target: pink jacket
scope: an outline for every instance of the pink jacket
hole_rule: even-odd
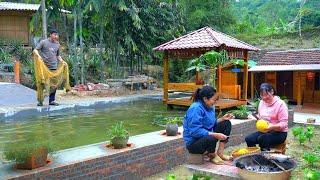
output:
[[[269,123],[273,124],[277,124],[280,125],[281,129],[281,132],[287,132],[288,130],[288,108],[285,102],[278,97],[279,96],[274,96],[273,101],[270,103],[265,103],[265,102],[261,100],[259,104],[258,111],[259,117],[262,119],[269,121]]]

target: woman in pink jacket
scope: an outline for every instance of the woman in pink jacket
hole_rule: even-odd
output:
[[[272,146],[283,143],[287,139],[288,123],[288,108],[285,102],[275,95],[275,90],[271,85],[267,83],[263,83],[260,87],[260,96],[262,100],[260,101],[258,109],[258,118],[269,121],[269,126],[266,133],[259,132],[255,132],[247,136],[245,139],[248,147],[254,147],[258,143],[262,151],[268,151]]]

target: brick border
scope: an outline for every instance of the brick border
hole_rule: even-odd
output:
[[[154,132],[157,134],[156,138],[165,138],[166,141],[151,145],[144,146],[142,147],[130,148],[123,150],[117,150],[116,153],[88,159],[70,164],[64,164],[53,167],[43,167],[35,170],[18,172],[8,177],[10,179],[91,179],[140,179],[143,177],[147,177],[163,171],[168,170],[176,166],[187,162],[187,153],[182,136],[170,137],[162,136],[160,132]],[[232,134],[237,135],[231,137],[227,145],[228,146],[238,145],[244,141],[244,137],[250,133],[255,131],[255,121],[248,121],[243,123],[232,125]],[[289,128],[293,125],[292,121],[293,111],[289,112]],[[139,135],[139,137],[148,138],[148,134],[144,135]]]

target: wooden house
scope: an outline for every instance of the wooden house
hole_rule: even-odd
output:
[[[197,84],[197,77],[195,83],[169,83],[169,60],[182,59],[189,60],[187,59],[195,58],[209,51],[214,50],[218,51],[225,50],[228,52],[229,57],[243,59],[246,63],[248,59],[248,51],[255,51],[260,50],[257,48],[230,36],[213,29],[210,27],[205,27],[165,43],[159,46],[154,48],[154,51],[160,51],[164,52],[163,60],[164,62],[164,76],[163,74],[164,89],[163,102],[168,105],[190,106],[192,102],[191,97],[179,98],[169,98],[169,92],[181,91],[184,92],[193,92],[198,88],[203,86]],[[247,103],[248,68],[246,64],[243,69],[243,81],[240,85],[235,81],[234,76],[230,77],[234,80],[229,82],[222,81],[223,75],[227,75],[228,71],[223,73],[221,65],[217,67],[217,77],[216,86],[219,93],[226,93],[231,92],[235,95],[233,100],[232,98],[224,99],[220,99],[215,105],[217,109],[221,109],[241,105]]]
[[[0,2],[0,39],[11,40],[16,40],[22,42],[23,45],[29,45],[30,41],[30,35],[29,24],[31,20],[32,15],[39,9],[40,5],[41,4],[32,4],[18,3],[4,2]]]
[[[278,96],[285,96],[291,101],[293,101],[300,105],[304,103],[316,103],[320,104],[320,49],[302,49],[300,50],[295,50],[279,51],[267,52],[258,62],[257,66],[253,67],[249,70],[251,74],[251,96],[253,96],[255,89],[259,90],[259,85],[263,82],[267,82],[273,85],[277,92]]]

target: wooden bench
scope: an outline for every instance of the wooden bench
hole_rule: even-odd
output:
[[[274,151],[278,153],[285,154],[286,150],[287,139],[286,141],[285,139],[285,142],[281,144],[276,145],[272,147],[271,146],[271,151]]]

